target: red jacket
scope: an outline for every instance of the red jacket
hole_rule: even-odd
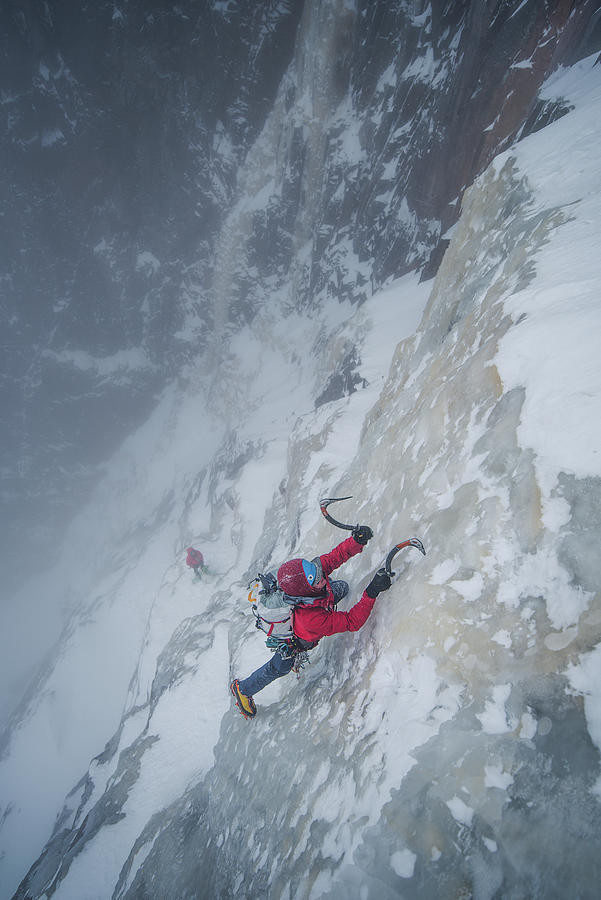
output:
[[[294,611],[294,633],[304,641],[315,642],[323,637],[347,631],[357,631],[364,625],[376,601],[364,592],[360,600],[347,612],[337,611],[334,607],[334,598],[328,576],[345,562],[363,550],[363,545],[359,544],[353,537],[349,537],[327,554],[320,557],[323,573],[326,578],[327,595],[319,606],[297,606]]]
[[[188,548],[187,553],[186,564],[190,567],[202,566],[204,563],[203,554],[199,551],[194,548]]]

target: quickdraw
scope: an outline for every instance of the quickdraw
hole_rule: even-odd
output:
[[[308,652],[295,646],[294,639],[291,641],[278,640],[277,638],[269,637],[266,641],[266,646],[273,652],[277,652],[282,659],[294,659],[292,670],[300,678],[300,672],[304,666],[310,662]]]

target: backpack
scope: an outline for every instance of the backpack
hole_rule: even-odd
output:
[[[275,576],[271,573],[264,575],[259,573],[256,579],[250,582],[249,587],[248,601],[253,604],[252,610],[256,620],[255,624],[256,628],[263,631],[267,636],[266,645],[271,649],[277,649],[281,643],[290,644],[293,640],[292,613],[294,605],[278,586]]]
[[[259,573],[256,579],[250,582],[248,600],[253,604],[252,610],[256,620],[255,627],[267,634],[266,645],[270,650],[278,650],[281,655],[295,653],[304,648],[294,634],[293,627],[293,610],[300,605],[313,605],[316,599],[321,599],[314,597],[295,597],[288,595],[279,587],[275,576],[271,573],[263,574]]]

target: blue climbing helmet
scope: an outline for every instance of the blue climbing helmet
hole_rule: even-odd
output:
[[[304,573],[310,586],[317,584],[323,579],[323,571],[319,557],[318,557],[311,561],[304,559],[302,561],[302,565]]]

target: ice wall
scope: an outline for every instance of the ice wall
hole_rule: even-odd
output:
[[[587,122],[569,118],[497,162],[469,191],[418,333],[399,346],[389,378],[366,420],[354,462],[333,487],[327,465],[306,477],[307,447],[318,436],[300,431],[291,442],[283,513],[274,528],[305,520],[306,498],[353,491],[358,520],[377,515],[377,540],[384,548],[400,534],[419,533],[429,551],[378,604],[375,616],[357,638],[338,638],[321,647],[299,685],[279,685],[253,725],[224,723],[215,766],[200,789],[191,791],[177,809],[195,823],[190,837],[177,825],[177,845],[183,849],[182,890],[202,882],[215,894],[236,887],[241,896],[314,897],[567,896],[593,897],[597,889],[600,811],[595,785],[599,775],[594,648],[600,639],[599,582],[585,562],[598,535],[599,468],[585,447],[564,434],[561,391],[550,401],[553,414],[543,424],[532,401],[540,397],[536,373],[545,372],[550,348],[557,377],[574,404],[598,395],[599,371],[587,335],[599,326],[593,288],[600,275],[593,254],[598,193],[596,133]],[[322,523],[292,539],[289,549],[311,553],[333,539]],[[170,842],[156,842],[137,886],[162,869]],[[567,675],[582,653],[593,681]],[[357,589],[368,569],[364,556],[350,572]],[[583,349],[580,367],[571,364],[574,346]],[[598,103],[598,72],[587,101]],[[236,651],[234,671],[241,669],[243,650]],[[595,441],[599,434],[593,422],[586,436]],[[518,336],[531,327],[526,349]],[[584,166],[575,179],[572,159]],[[587,716],[578,692],[587,694]],[[555,264],[572,258],[574,267]]]
[[[291,363],[285,348],[311,325],[292,316],[267,333],[249,328],[239,346],[276,346],[276,355],[254,353],[245,390],[249,446],[239,438],[217,452],[198,485],[186,484],[185,526],[202,532],[211,509],[217,577],[194,587],[175,566],[167,571],[151,617],[120,727],[68,798],[52,839],[15,896],[91,897],[392,898],[596,897],[601,876],[599,778],[599,516],[598,430],[588,404],[601,390],[600,368],[589,336],[599,333],[598,295],[601,271],[592,247],[598,233],[601,81],[591,59],[547,86],[550,97],[567,96],[576,110],[500,157],[469,189],[446,256],[431,288],[407,278],[360,308],[331,314],[331,331],[360,345],[367,388],[315,410],[300,405],[312,396],[313,372]],[[376,538],[344,570],[356,597],[392,542],[417,533],[429,552],[399,561],[401,574],[360,633],[324,640],[297,682],[292,675],[257,695],[258,717],[249,724],[233,710],[226,690],[229,676],[247,674],[267,653],[244,605],[244,577],[299,553],[314,556],[341,537],[316,511],[319,496],[352,493],[350,519],[371,522]],[[274,383],[277,409],[296,413],[286,436],[267,402]],[[564,431],[563,405],[568,397],[574,433]],[[320,365],[327,371],[327,347],[321,348]],[[178,603],[186,613],[173,629]],[[406,318],[414,297],[416,321]]]

